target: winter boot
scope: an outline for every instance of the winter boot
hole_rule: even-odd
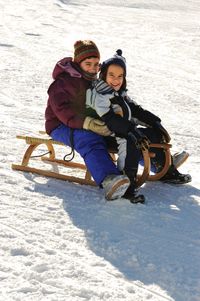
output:
[[[190,182],[191,182],[192,179],[190,175],[188,174],[182,174],[176,169],[174,165],[171,165],[168,170],[166,174],[159,180],[162,181],[166,183],[173,184],[184,184]]]
[[[125,175],[117,175],[113,174],[106,177],[102,183],[102,185],[105,191],[105,198],[108,200],[113,200],[122,197],[129,186],[130,185],[130,181],[129,178]]]
[[[181,151],[183,152],[176,153],[172,156],[172,160],[173,164],[174,165],[176,169],[185,162],[188,157],[189,157],[189,153],[185,152],[187,151]]]
[[[132,169],[124,170],[125,173],[128,177],[130,181],[130,185],[122,197],[129,200],[132,203],[143,203],[145,202],[145,198],[144,195],[140,194],[138,194],[136,189],[136,185],[137,169],[133,169],[135,168]]]
[[[130,192],[127,190],[123,196],[123,198],[127,199],[132,203],[144,203],[145,201],[145,196],[142,194],[137,194],[137,191],[136,190],[133,192],[134,191]]]

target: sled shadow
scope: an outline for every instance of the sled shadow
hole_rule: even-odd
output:
[[[148,286],[151,293],[151,287],[159,286],[162,289],[167,292],[168,300],[172,298],[177,301],[181,301],[185,300],[196,301],[199,292],[198,286],[200,279],[200,262],[199,258],[200,248],[200,227],[199,223],[200,217],[200,204],[196,199],[200,197],[200,191],[191,185],[177,186],[176,187],[165,184],[157,183],[148,183],[141,189],[148,197],[147,204],[134,205],[125,200],[121,200],[110,202],[105,201],[102,191],[97,188],[86,186],[82,186],[70,183],[49,180],[47,189],[42,185],[36,185],[36,189],[45,194],[51,195],[55,194],[55,186],[57,190],[56,196],[63,199],[63,207],[71,219],[74,225],[84,231],[88,243],[88,247],[98,256],[102,257],[114,267],[127,279],[137,285],[138,281],[142,282],[146,289]]]

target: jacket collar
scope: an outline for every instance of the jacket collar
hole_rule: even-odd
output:
[[[66,57],[57,62],[54,68],[52,75],[53,79],[56,79],[60,74],[64,72],[69,74],[72,77],[82,78],[82,74],[73,66],[72,58],[70,57]]]

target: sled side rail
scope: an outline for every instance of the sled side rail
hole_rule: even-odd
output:
[[[25,141],[28,146],[23,156],[21,164],[12,164],[12,169],[36,173],[46,176],[68,181],[75,182],[88,185],[97,186],[93,180],[85,164],[80,163],[71,161],[66,161],[63,159],[58,159],[55,152],[54,145],[66,146],[64,143],[54,140],[47,136],[47,138],[18,135],[16,137]],[[137,186],[139,187],[148,180],[151,181],[159,180],[167,171],[171,162],[171,156],[170,151],[171,145],[166,143],[160,144],[150,144],[150,148],[163,148],[165,155],[165,164],[163,168],[160,172],[150,176],[151,160],[156,154],[148,150],[143,150],[142,152],[144,163],[144,167],[142,172],[137,178]],[[40,157],[40,160],[44,162],[56,163],[57,165],[61,165],[68,168],[83,170],[85,174],[84,173],[84,178],[78,177],[73,177],[69,175],[61,174],[58,172],[54,172],[47,170],[36,168],[29,166],[30,160],[33,157]],[[46,145],[48,152],[48,156],[32,156],[32,153],[42,144]],[[109,152],[112,158],[115,159],[116,151],[111,149]],[[41,131],[40,134],[47,134]]]
[[[46,144],[50,143],[51,144],[63,145],[64,147],[64,143],[54,140],[50,138],[46,138],[34,137],[29,136],[17,135],[16,138],[25,140],[27,144],[44,144],[42,143]]]
[[[149,181],[156,181],[160,179],[165,175],[168,170],[170,165],[171,165],[171,154],[170,149],[172,146],[171,144],[167,143],[151,143],[150,146],[150,148],[160,148],[164,150],[165,158],[165,162],[163,167],[161,171],[154,174],[149,174],[148,178],[146,179]],[[152,152],[149,152],[150,159],[151,158],[152,158],[156,155]]]
[[[51,177],[67,181],[74,182],[81,184],[96,186],[96,184],[91,178],[91,176],[85,165],[77,162],[67,161],[55,158],[55,150],[53,145],[57,145],[66,146],[66,145],[60,142],[47,137],[47,138],[34,137],[30,136],[17,135],[16,137],[25,141],[28,146],[23,156],[21,164],[12,164],[12,169],[22,171],[36,173],[44,176]],[[39,168],[35,168],[29,165],[32,157],[32,153],[42,144],[46,145],[48,152],[49,157],[45,156],[46,157],[39,156],[42,161],[47,162],[55,163],[58,165],[62,165],[69,168],[75,168],[80,170],[84,170],[85,174],[85,178],[71,176],[67,174],[62,174],[58,172],[54,172],[46,170]]]

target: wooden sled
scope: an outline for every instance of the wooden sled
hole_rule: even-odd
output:
[[[25,141],[28,146],[22,159],[21,164],[12,164],[12,169],[22,171],[34,173],[44,176],[50,177],[86,185],[96,186],[96,184],[92,178],[90,173],[85,165],[80,163],[65,160],[56,158],[56,153],[54,145],[57,145],[67,147],[63,143],[53,140],[49,136],[45,138],[26,136],[20,136],[20,135],[16,138],[25,140]],[[137,177],[137,185],[138,187],[147,181],[155,181],[160,179],[167,171],[171,163],[171,155],[170,151],[171,145],[164,143],[162,144],[150,144],[150,147],[158,148],[162,148],[165,153],[165,164],[162,170],[158,173],[150,175],[151,165],[151,158],[156,156],[154,153],[147,151],[149,150],[142,151],[144,163],[144,167],[140,173]],[[81,170],[84,172],[84,177],[79,177],[52,171],[39,168],[31,167],[30,164],[31,158],[39,157],[42,162],[52,163],[57,165],[61,165],[65,167],[66,173],[68,168],[72,169]],[[48,150],[48,156],[32,156],[33,152],[41,145],[45,145]],[[117,159],[116,158],[116,152],[110,150],[109,153],[113,160]],[[40,134],[45,134],[45,132],[40,132]]]

